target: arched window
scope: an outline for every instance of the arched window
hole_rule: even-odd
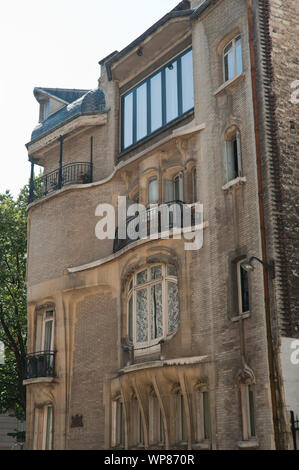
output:
[[[158,344],[160,340],[176,332],[179,324],[179,308],[177,278],[177,272],[174,265],[156,264],[145,268],[135,273],[131,278],[128,285],[127,300],[128,323],[127,324],[129,341],[134,344],[135,349],[145,349],[153,345]]]
[[[243,72],[242,48],[241,36],[238,36],[228,43],[223,50],[223,61],[224,77],[224,81],[229,80]]]
[[[148,188],[148,203],[157,203],[159,198],[158,184],[158,180],[157,177],[156,177],[149,179]]]
[[[164,202],[166,202],[179,201],[184,202],[184,175],[182,171],[179,172],[179,173],[175,175],[172,179],[166,179],[164,182]]]

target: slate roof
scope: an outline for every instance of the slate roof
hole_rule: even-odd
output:
[[[31,137],[31,142],[37,140],[52,131],[64,124],[81,115],[100,113],[106,111],[106,100],[104,91],[100,88],[95,90],[91,90],[84,94],[74,101],[68,104],[56,112],[52,114],[45,120],[37,125],[33,131]],[[70,92],[74,92],[74,90],[70,90]]]
[[[90,90],[86,89],[74,89],[52,88],[46,88],[36,87],[34,90],[34,95],[36,96],[38,92],[41,92],[51,96],[59,98],[59,99],[64,101],[67,103],[71,103],[73,102],[85,94]]]

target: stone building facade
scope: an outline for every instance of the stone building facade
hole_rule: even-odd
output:
[[[296,104],[290,101],[297,70],[295,41],[288,45],[295,28],[295,1],[207,0],[183,1],[125,49],[101,60],[101,75],[97,90],[34,89],[40,108],[40,121],[27,145],[32,171],[28,217],[28,291],[27,438],[27,449],[291,449],[292,445],[287,396],[293,384],[285,379],[281,345],[285,337],[293,345],[298,337],[298,313],[296,309],[296,238],[295,182],[298,129]],[[145,229],[156,215],[155,203],[193,211],[201,204],[204,216],[198,226],[192,220],[185,230],[171,218],[170,237],[164,237],[159,224],[155,237],[133,239],[120,237],[120,197],[126,197],[128,212],[125,228]],[[105,204],[115,209],[116,219],[111,238],[100,239]],[[33,179],[34,164],[44,167],[44,176],[38,181]],[[145,218],[137,218],[133,203],[145,206]],[[202,234],[204,242],[194,249],[187,245]],[[281,73],[283,61],[287,62],[287,73]]]

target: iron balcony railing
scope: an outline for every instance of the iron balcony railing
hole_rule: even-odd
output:
[[[37,178],[30,182],[29,195],[29,203],[30,203],[58,190],[65,186],[73,184],[86,184],[92,182],[92,164],[88,162],[77,162],[75,163],[67,164],[49,173]]]
[[[130,235],[130,230],[128,230],[131,223],[137,233],[139,230],[139,223],[143,224],[143,232],[145,236],[144,238],[148,238],[155,233],[159,233],[176,228],[184,228],[184,211],[190,211],[191,222],[190,226],[194,226],[195,222],[195,213],[194,206],[191,206],[180,201],[173,201],[162,204],[169,208],[167,220],[163,219],[163,213],[160,206],[147,209],[145,214],[135,215],[126,219],[126,238],[119,238],[119,227],[116,229],[113,250],[114,254],[115,253],[132,243],[140,238],[133,239]],[[175,206],[179,209],[177,214],[172,211],[171,206]]]
[[[38,378],[49,377],[55,377],[55,351],[40,351],[42,352],[37,352],[30,354],[26,355],[26,379]]]

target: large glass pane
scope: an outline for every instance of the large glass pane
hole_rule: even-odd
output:
[[[137,128],[137,141],[143,138],[147,135],[147,85],[145,82],[144,84],[138,87],[136,91],[137,101],[137,118],[136,122]]]
[[[249,311],[249,285],[248,272],[242,268],[241,269],[241,265],[239,268],[240,269],[241,287],[242,313],[245,312]]]
[[[177,330],[179,323],[179,312],[178,291],[177,284],[172,282],[167,282],[168,288],[168,332],[169,334],[173,333]]]
[[[226,81],[234,77],[234,61],[232,43],[230,43],[226,48],[224,52],[224,59],[225,75],[225,79]]]
[[[123,105],[124,109],[123,120],[123,144],[124,148],[126,148],[131,145],[133,144],[133,91],[126,96],[124,98]]]
[[[51,351],[52,347],[52,343],[53,325],[53,320],[49,320],[45,322],[44,341],[44,351]]]
[[[241,73],[242,73],[243,69],[242,58],[242,48],[241,37],[238,37],[236,40],[235,45],[236,63],[236,73],[237,75]]]
[[[162,88],[161,73],[159,73],[152,77],[150,81],[151,85],[151,132],[154,132],[162,126]]]
[[[183,191],[183,176],[181,172],[174,180],[174,193],[175,201],[182,201],[184,200]]]
[[[149,181],[148,190],[148,203],[154,203],[158,201],[158,182],[157,178],[154,178]]]
[[[193,74],[193,70],[192,51],[191,51],[182,56],[181,60],[182,72],[182,112],[184,113],[193,108],[194,106],[194,97]]]
[[[155,339],[163,336],[163,312],[162,289],[162,284],[160,283],[151,287],[151,339]]]
[[[177,73],[177,63],[178,62],[174,61],[165,68],[166,86],[166,119],[167,123],[178,117],[178,96]]]
[[[147,289],[141,289],[136,292],[136,339],[137,343],[140,343],[148,341],[148,306]]]

